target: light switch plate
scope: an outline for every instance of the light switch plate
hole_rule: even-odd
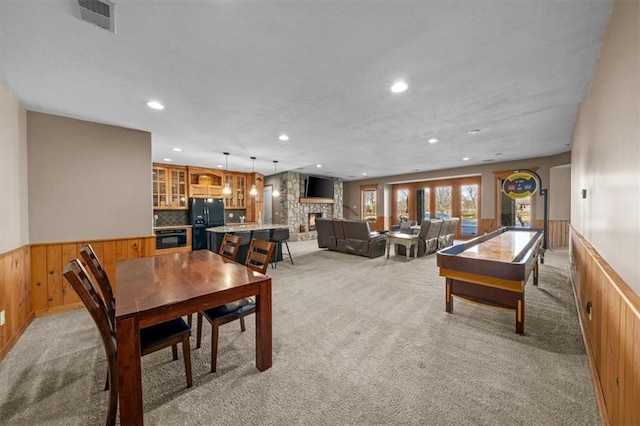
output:
[[[3,310],[1,311],[0,312],[0,326],[3,326],[5,323],[5,311]]]

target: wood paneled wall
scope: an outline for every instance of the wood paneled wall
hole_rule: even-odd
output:
[[[603,423],[614,425],[640,425],[640,298],[613,270],[589,243],[572,228],[570,232],[572,277],[581,325],[590,362]]]
[[[0,310],[5,312],[5,324],[0,327],[0,360],[3,359],[29,325],[34,320],[34,313],[31,300],[30,271],[30,246],[23,247],[4,253],[0,255]]]
[[[115,287],[115,266],[117,260],[140,257],[151,256],[155,254],[155,236],[137,238],[58,243],[37,244],[31,245],[31,298],[36,317],[69,310],[82,306],[76,294],[63,277],[62,273],[63,269],[70,260],[79,257],[79,250],[87,243],[91,244],[102,263],[110,279]]]

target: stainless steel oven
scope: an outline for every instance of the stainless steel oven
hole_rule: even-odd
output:
[[[187,229],[165,229],[163,230],[156,230],[156,249],[165,249],[169,248],[182,247],[187,245]]]

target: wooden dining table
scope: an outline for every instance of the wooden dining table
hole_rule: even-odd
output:
[[[125,425],[143,425],[143,415],[140,336],[141,328],[204,310],[250,296],[256,296],[256,367],[260,372],[272,367],[272,321],[271,278],[208,250],[199,250],[186,253],[170,254],[117,261],[116,267],[116,329],[120,416],[120,424]]]

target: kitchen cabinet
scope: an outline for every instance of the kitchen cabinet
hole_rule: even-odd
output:
[[[225,209],[246,209],[246,188],[247,174],[243,173],[225,173],[224,178],[225,184],[228,184],[231,189],[231,194],[225,194],[224,197]]]
[[[153,194],[153,207],[161,209],[177,209],[182,210],[187,209],[187,168],[180,166],[170,166],[154,163],[152,170]]]
[[[223,177],[223,172],[219,170],[196,167],[188,167],[189,185],[189,197],[198,198],[222,197]]]

